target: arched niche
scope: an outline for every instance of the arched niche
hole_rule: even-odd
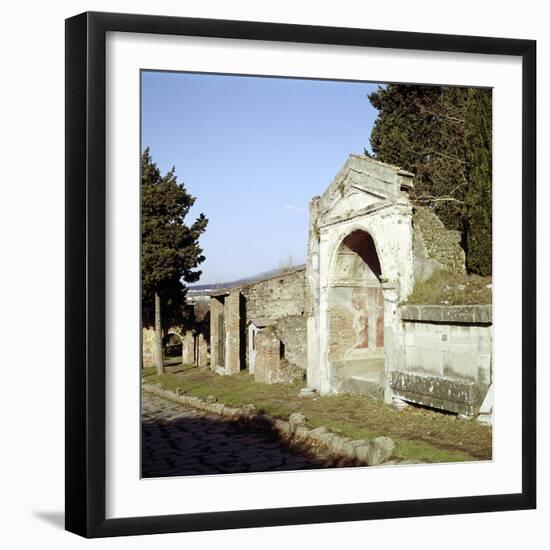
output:
[[[165,335],[163,340],[164,354],[164,360],[165,366],[175,365],[184,363],[183,357],[184,353],[185,343],[181,334],[173,330],[169,330]]]
[[[341,240],[332,258],[329,279],[327,305],[328,358],[331,387],[339,391],[377,394],[382,391],[384,370],[384,298],[381,284],[382,276],[382,267],[373,238],[367,231],[356,229]]]

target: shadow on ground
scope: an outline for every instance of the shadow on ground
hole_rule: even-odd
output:
[[[65,529],[65,516],[64,512],[60,511],[33,511],[33,516],[59,529]]]
[[[359,466],[360,464],[347,458],[332,456],[306,443],[282,438],[269,420],[261,417],[250,420],[222,418],[185,408],[179,411],[173,407],[156,412],[170,417],[170,410],[177,418],[155,419],[155,411],[145,409],[142,424],[142,477],[155,477],[297,470]]]

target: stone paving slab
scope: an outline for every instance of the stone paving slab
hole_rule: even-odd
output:
[[[341,466],[336,459],[315,453],[311,447],[292,445],[270,430],[259,430],[252,425],[187,407],[144,391],[142,401],[142,477],[154,477],[296,470],[336,467]]]

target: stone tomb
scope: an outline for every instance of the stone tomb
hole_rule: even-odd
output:
[[[441,269],[464,272],[464,256],[456,232],[446,230],[433,211],[425,207],[413,208],[408,196],[413,184],[413,174],[364,156],[352,154],[325,192],[311,201],[307,259],[306,266],[256,279],[243,285],[232,285],[210,292],[210,368],[221,374],[234,374],[247,367],[258,381],[267,383],[288,382],[307,370],[307,386],[322,394],[339,393],[358,393],[391,402],[395,398],[471,416],[476,413],[492,381],[492,323],[490,306],[405,306],[416,282],[425,280]]]
[[[403,361],[401,327],[396,306],[410,294],[414,283],[413,260],[412,209],[408,196],[412,184],[413,174],[362,156],[351,155],[332,183],[321,197],[315,197],[310,203],[310,222],[306,276],[308,287],[308,384],[323,394],[342,391],[352,391],[391,399],[389,371],[398,369]]]

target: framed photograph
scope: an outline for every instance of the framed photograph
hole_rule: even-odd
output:
[[[85,13],[66,20],[66,529],[85,538],[526,509],[536,508],[535,276],[536,42],[527,40],[106,13]]]

